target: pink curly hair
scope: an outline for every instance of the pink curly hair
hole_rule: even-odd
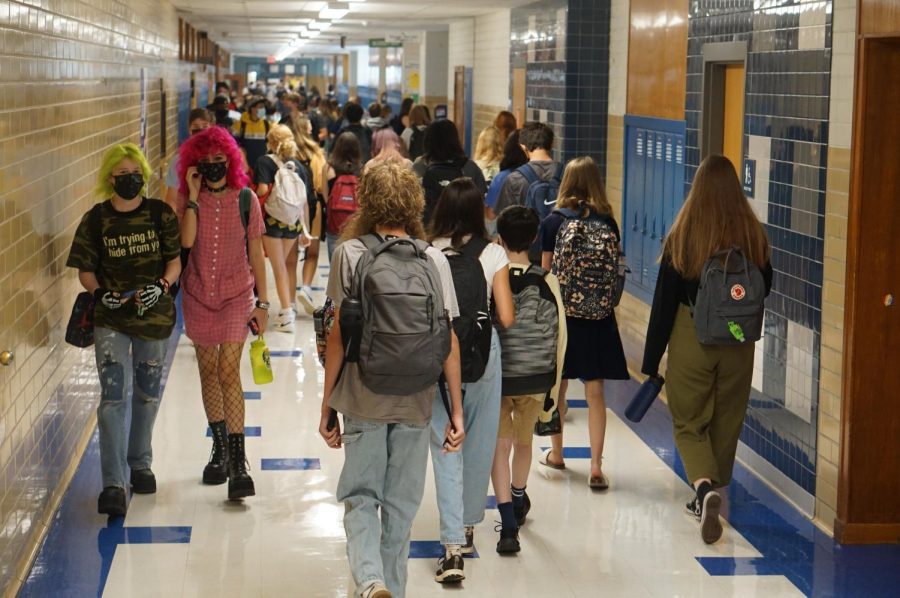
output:
[[[177,173],[180,181],[179,192],[187,197],[189,191],[186,179],[186,175],[189,168],[195,166],[203,159],[220,152],[224,153],[229,163],[226,177],[228,186],[234,189],[241,189],[249,183],[249,178],[244,171],[244,161],[238,145],[234,138],[228,130],[219,126],[213,126],[188,138],[180,147]]]

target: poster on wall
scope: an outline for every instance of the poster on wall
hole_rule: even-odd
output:
[[[285,74],[290,75],[296,74],[295,73],[295,65],[293,64],[285,64],[284,66],[284,70]]]
[[[147,131],[147,74],[145,68],[140,68],[140,128],[139,132],[140,142],[140,149],[145,155],[147,151],[146,145]]]

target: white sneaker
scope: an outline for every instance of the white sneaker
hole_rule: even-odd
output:
[[[302,286],[297,295],[297,298],[300,304],[308,315],[312,315],[316,308],[311,292],[311,288],[308,286]]]
[[[295,330],[295,315],[293,309],[289,308],[280,311],[272,327],[275,331],[287,333],[293,333]]]
[[[392,598],[392,594],[382,582],[375,581],[360,593],[362,598]]]

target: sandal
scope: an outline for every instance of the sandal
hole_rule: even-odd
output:
[[[605,474],[601,474],[600,476],[590,476],[588,482],[589,488],[596,490],[607,490],[609,487],[609,480]]]
[[[551,469],[558,470],[565,470],[566,466],[564,462],[562,463],[553,463],[549,461],[549,456],[553,449],[547,449],[543,451],[539,461],[540,464]]]

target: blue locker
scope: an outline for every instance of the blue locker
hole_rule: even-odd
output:
[[[643,204],[638,201],[630,201],[626,198],[624,211],[625,219],[621,226],[627,258],[631,271],[630,280],[640,286],[642,279],[642,252],[641,227],[643,211]],[[646,141],[646,132],[640,129],[634,128],[628,130],[628,142],[626,176],[626,187],[632,195],[638,197],[643,195],[644,159],[644,149]]]

